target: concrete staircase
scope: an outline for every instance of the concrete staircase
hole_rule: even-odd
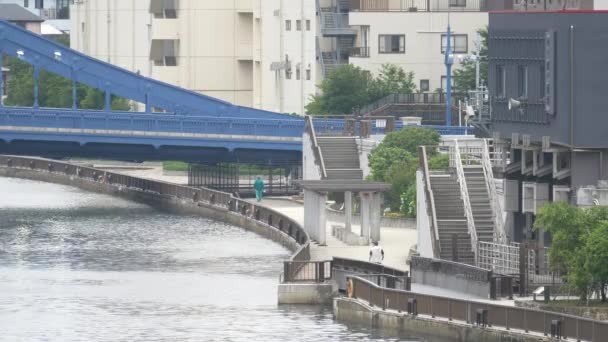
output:
[[[360,166],[358,150],[355,137],[316,137],[322,153],[327,175],[327,179],[344,179],[363,180],[363,173]]]
[[[466,181],[476,230],[477,231],[478,241],[492,242],[494,238],[494,225],[493,213],[487,188],[484,172],[482,166],[464,166],[464,172]]]
[[[434,195],[440,246],[441,250],[440,259],[454,260],[453,243],[453,235],[458,234],[457,249],[458,262],[470,264],[474,264],[475,260],[471,245],[471,240],[468,230],[461,193],[456,174],[451,171],[448,170],[444,171],[430,171],[430,178],[431,188]]]

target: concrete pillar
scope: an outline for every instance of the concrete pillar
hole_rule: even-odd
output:
[[[3,74],[2,70],[3,64],[3,55],[0,51],[0,107],[2,107],[3,103],[4,85]]]
[[[33,107],[38,109],[39,105],[39,81],[40,69],[38,65],[34,65],[33,77],[34,81],[34,100]]]
[[[372,241],[380,241],[381,237],[380,228],[381,216],[381,207],[382,193],[371,193],[370,210],[370,237]]]
[[[350,191],[346,191],[344,196],[345,200],[344,199],[345,213],[345,227],[346,231],[351,232],[352,232],[352,192]]]
[[[320,245],[326,245],[326,219],[325,210],[326,194],[304,189],[304,228],[311,238],[315,240]]]
[[[368,192],[361,192],[360,195],[360,210],[361,236],[365,238],[370,242],[370,227],[371,223],[370,212],[371,207],[370,203],[372,194]]]

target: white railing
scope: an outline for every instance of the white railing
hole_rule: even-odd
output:
[[[504,227],[503,210],[498,196],[494,179],[492,165],[487,140],[484,139],[482,162],[483,169],[485,177],[486,185],[490,198],[490,202],[493,213],[495,227],[494,232],[494,240],[499,243],[503,244],[507,244],[507,238]]]
[[[478,244],[478,252],[479,254],[477,266],[484,269],[493,271],[493,272],[506,275],[513,274],[519,274],[519,267],[520,249],[518,245],[509,244],[511,245],[479,241]]]
[[[454,147],[452,148],[453,154],[453,163],[456,169],[457,173],[457,177],[460,187],[461,193],[461,197],[463,201],[464,209],[467,222],[468,230],[471,240],[472,250],[475,256],[476,264],[477,260],[478,253],[477,249],[478,245],[478,241],[477,236],[469,195],[463,167],[461,158],[459,145],[457,139],[454,142]]]
[[[312,117],[306,115],[305,119],[307,123],[306,127],[308,128],[312,145],[313,151],[318,162],[319,170],[322,179],[327,178],[327,174],[323,156],[322,151],[318,143],[313,121]]]
[[[425,185],[425,191],[427,207],[427,211],[430,217],[431,230],[432,246],[435,259],[436,258],[440,258],[441,247],[439,243],[439,238],[438,227],[435,204],[434,195],[431,187],[430,178],[430,173],[428,167],[428,163],[426,150],[426,146],[420,146],[420,159],[421,166],[423,170],[423,174]]]

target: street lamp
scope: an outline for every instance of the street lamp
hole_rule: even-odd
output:
[[[445,62],[446,68],[446,126],[451,126],[451,84],[452,80],[451,73],[452,67],[454,60],[454,56],[452,55],[451,44],[451,30],[449,18],[449,12],[448,14],[448,22],[446,40]]]

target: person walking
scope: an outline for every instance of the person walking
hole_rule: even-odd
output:
[[[264,188],[264,183],[260,176],[258,176],[254,184],[255,194],[256,192],[256,198],[257,202],[260,202],[262,200]]]
[[[369,253],[369,262],[371,262],[381,264],[384,258],[384,253],[383,249],[379,246],[377,241],[374,241]]]

